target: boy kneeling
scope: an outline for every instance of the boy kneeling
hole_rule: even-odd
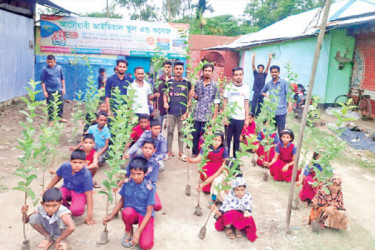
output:
[[[60,250],[67,249],[67,244],[65,240],[75,229],[75,226],[71,217],[70,212],[66,207],[62,205],[62,196],[61,192],[58,188],[54,187],[47,190],[43,195],[41,205],[37,207],[36,211],[27,216],[28,206],[26,205],[22,206],[23,219],[25,223],[29,223],[33,228],[45,237],[45,238],[39,245],[37,249],[40,250],[48,249],[53,243],[55,240],[55,249]]]
[[[121,208],[123,208],[122,212],[122,216],[125,226],[125,234],[122,240],[122,246],[129,247],[138,244],[143,249],[150,249],[153,247],[154,231],[154,215],[155,193],[155,188],[152,183],[144,178],[147,171],[147,159],[140,157],[135,157],[129,162],[130,177],[125,180],[125,182],[120,191],[121,199],[114,208],[110,216],[104,218],[103,223],[105,226],[118,213]],[[139,225],[138,229],[133,233],[133,225],[138,223]]]
[[[93,217],[93,198],[92,194],[93,184],[91,173],[86,167],[86,155],[84,151],[79,149],[72,152],[70,162],[64,162],[56,172],[56,174],[48,185],[46,189],[53,187],[63,178],[64,184],[60,189],[62,194],[63,205],[69,208],[71,212],[72,216],[81,216],[85,211],[85,206],[87,203],[87,214],[85,220],[85,224],[92,225],[96,223]]]

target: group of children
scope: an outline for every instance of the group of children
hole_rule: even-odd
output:
[[[71,216],[83,215],[87,204],[85,221],[89,226],[97,223],[93,218],[93,188],[101,187],[93,179],[99,167],[105,160],[110,143],[111,133],[107,125],[109,108],[103,101],[99,107],[96,118],[86,130],[81,143],[71,148],[72,152],[70,161],[62,164],[44,192],[41,205],[31,214],[27,216],[28,206],[22,206],[23,220],[30,223],[34,229],[46,237],[39,245],[37,249],[47,249],[55,242],[56,249],[67,249],[67,244],[65,240],[75,229]],[[164,170],[164,161],[167,155],[167,141],[161,132],[162,128],[161,119],[150,119],[149,114],[138,114],[138,125],[133,128],[131,136],[125,146],[123,158],[130,160],[126,168],[127,174],[119,181],[115,192],[120,191],[121,198],[109,216],[103,219],[104,224],[108,224],[121,209],[126,232],[121,243],[125,248],[137,244],[143,249],[152,249],[154,242],[154,220],[155,212],[163,208],[156,191],[159,172]],[[251,242],[257,239],[255,222],[252,216],[252,196],[247,190],[247,186],[240,169],[229,156],[228,148],[225,144],[228,140],[221,131],[211,131],[214,135],[212,145],[208,145],[209,150],[206,163],[200,176],[201,182],[197,188],[198,192],[211,193],[209,206],[217,217],[215,228],[219,231],[224,231],[229,239],[241,238],[243,231]],[[258,156],[257,164],[268,169],[275,181],[291,181],[296,151],[296,147],[293,143],[294,135],[290,129],[283,129],[280,133],[266,134],[266,130],[257,131],[254,114],[250,113],[246,117],[240,139],[246,145],[250,142],[256,147],[251,151]],[[317,171],[323,171],[318,163],[319,154],[314,154],[313,163],[306,166],[300,179],[298,172],[296,184],[302,186],[300,201],[315,204],[310,216],[310,221],[319,220],[323,226],[345,228],[348,224],[342,201],[341,180],[335,175],[330,183],[316,185],[314,177]],[[186,159],[190,163],[200,163],[205,152],[201,148],[199,155]],[[221,185],[231,185],[231,190],[227,191],[217,188]],[[227,183],[229,172],[234,173],[235,179]],[[63,178],[63,185],[58,189],[54,186]],[[330,195],[324,192],[326,185],[330,191]],[[139,224],[137,230],[133,230],[133,224]],[[147,91],[147,99],[154,98]],[[142,73],[140,68],[137,73]]]

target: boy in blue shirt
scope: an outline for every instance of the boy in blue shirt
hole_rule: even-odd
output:
[[[76,150],[72,152],[70,162],[64,162],[56,172],[56,174],[48,185],[46,189],[54,187],[62,178],[64,182],[63,185],[60,189],[62,193],[62,197],[63,205],[69,208],[71,212],[72,216],[78,216],[82,215],[85,211],[85,206],[87,202],[87,215],[84,221],[89,225],[95,224],[95,220],[93,220],[93,199],[92,195],[93,183],[91,172],[85,167],[86,163],[86,153],[82,150]],[[70,204],[67,202],[70,201]]]
[[[106,112],[101,111],[97,113],[97,124],[90,126],[86,134],[90,134],[94,135],[95,141],[95,145],[94,149],[96,150],[98,157],[98,161],[99,165],[105,162],[105,158],[107,155],[107,150],[109,145],[109,141],[111,137],[111,135],[107,126],[106,126],[108,118],[108,116]],[[80,142],[76,147],[72,147],[69,149],[74,150],[78,149],[82,147],[82,142]]]
[[[151,181],[151,182],[155,187],[156,189],[156,184],[158,177],[160,167],[158,162],[155,160],[155,156],[154,154],[156,150],[154,140],[150,139],[146,139],[143,144],[142,147],[142,155],[138,155],[144,157],[148,160],[147,165],[147,171],[145,175],[145,179]],[[162,205],[160,200],[156,192],[155,193],[155,202],[154,209],[155,211],[159,211],[162,209]],[[125,169],[127,173],[126,174],[125,178],[130,176],[130,163]],[[118,188],[122,186],[125,180],[121,180],[118,184]]]
[[[155,156],[155,161],[159,162],[160,170],[164,170],[164,164],[163,160],[165,157],[167,153],[167,143],[165,138],[161,133],[161,123],[159,119],[154,119],[150,121],[150,130],[148,131],[146,130],[133,146],[130,148],[126,154],[124,154],[123,159],[127,159],[130,157],[134,156],[136,154],[141,154],[140,149],[146,139],[150,139],[154,140],[155,148],[156,150],[154,154]]]
[[[129,247],[138,244],[143,249],[152,249],[154,242],[154,215],[155,193],[155,188],[153,184],[145,179],[145,175],[147,172],[147,159],[140,157],[132,158],[129,164],[130,173],[130,177],[125,180],[125,182],[120,191],[121,199],[114,208],[110,216],[104,218],[103,223],[105,226],[123,207],[122,216],[125,226],[125,234],[122,240],[122,246]],[[138,229],[134,232],[133,229],[133,225],[138,223],[139,225]]]
[[[73,221],[71,217],[71,213],[66,207],[62,205],[62,193],[58,188],[54,187],[47,190],[43,195],[41,205],[37,207],[35,211],[28,215],[27,216],[28,207],[27,205],[23,205],[21,210],[23,215],[23,219],[24,223],[29,223],[37,231],[46,238],[39,244],[37,249],[48,249],[55,241],[55,249],[67,249],[66,238],[75,230],[75,226]]]

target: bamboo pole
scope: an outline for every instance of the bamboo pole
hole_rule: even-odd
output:
[[[295,185],[295,181],[297,173],[300,154],[303,141],[303,137],[304,131],[306,124],[307,116],[311,99],[312,92],[314,85],[315,77],[320,54],[321,48],[326,30],[326,25],[332,0],[327,0],[324,9],[324,11],[320,27],[320,31],[318,37],[313,61],[309,83],[309,86],[302,118],[301,125],[299,133],[297,148],[296,158],[294,164],[292,177],[289,195],[288,202],[286,217],[286,233],[290,232],[291,211],[294,193]]]

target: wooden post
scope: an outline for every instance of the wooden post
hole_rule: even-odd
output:
[[[324,11],[320,27],[320,31],[318,36],[316,48],[313,61],[309,83],[309,86],[302,118],[301,125],[299,133],[297,148],[296,158],[295,159],[292,177],[289,195],[288,202],[286,218],[286,232],[289,233],[290,229],[291,211],[294,193],[295,185],[295,181],[298,169],[299,158],[300,156],[303,139],[304,130],[306,125],[307,115],[309,110],[309,106],[311,99],[312,92],[314,85],[315,77],[318,63],[321,49],[326,29],[326,25],[332,0],[327,0],[325,7],[324,6]]]

